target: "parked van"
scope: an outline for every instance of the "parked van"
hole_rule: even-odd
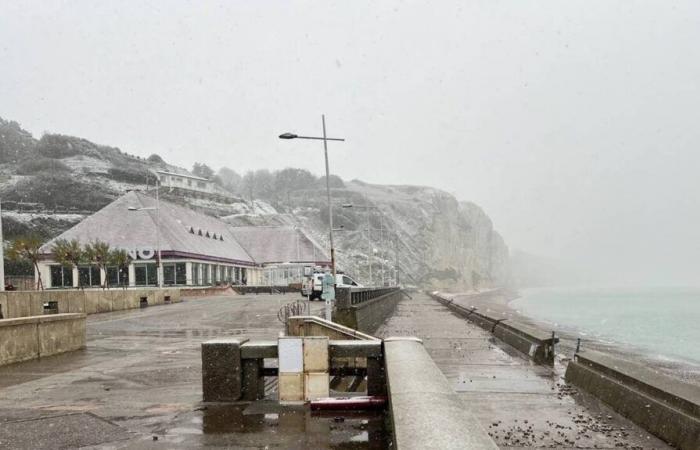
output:
[[[310,300],[321,300],[323,281],[325,274],[324,272],[314,272],[313,275],[305,280],[302,286],[301,295],[305,297],[309,297]],[[364,287],[345,274],[336,273],[336,287]]]

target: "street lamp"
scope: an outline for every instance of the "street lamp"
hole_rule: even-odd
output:
[[[342,138],[329,138],[326,134],[325,115],[322,115],[322,121],[323,137],[306,136],[302,136],[292,133],[284,133],[278,136],[282,139],[286,140],[295,139],[322,140],[324,145],[325,170],[326,172],[326,188],[329,219],[329,237],[330,245],[331,267],[332,273],[334,280],[336,275],[335,256],[335,252],[333,236],[333,222],[329,175],[329,167],[327,145],[327,141],[336,141],[343,142],[346,140]]]
[[[374,285],[374,282],[372,274],[372,263],[371,259],[374,252],[371,241],[370,209],[374,209],[379,210],[379,207],[375,206],[367,205],[355,205],[348,203],[342,204],[342,208],[356,208],[365,209],[367,213],[367,235],[368,247],[369,251],[367,255],[367,259],[369,274],[370,285]],[[382,242],[382,237],[380,234],[380,246]]]
[[[1,201],[0,204],[0,291],[5,291],[5,284],[4,263],[4,243],[2,229],[2,214]]]
[[[156,264],[158,283],[158,287],[161,288],[163,287],[162,255],[161,253],[160,238],[160,233],[159,229],[161,225],[160,220],[158,191],[158,187],[156,184],[156,207],[140,207],[129,206],[128,209],[130,211],[147,211],[156,210],[156,242],[157,260]]]

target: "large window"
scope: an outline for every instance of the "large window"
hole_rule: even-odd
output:
[[[169,264],[163,264],[163,279],[165,285],[182,285],[186,284],[186,263],[174,263]]]
[[[192,284],[195,285],[199,285],[200,283],[200,273],[199,275],[200,269],[200,264],[198,263],[193,263],[192,266]]]
[[[55,288],[64,287],[73,287],[73,272],[71,267],[67,267],[59,265],[51,265],[50,268],[51,282],[50,286]]]
[[[82,266],[78,268],[79,280],[79,286],[101,286],[101,280],[99,267],[95,265],[90,266]]]
[[[120,267],[113,266],[107,268],[107,280],[109,285],[116,286],[128,286],[129,282],[129,274],[128,267]]]
[[[202,264],[202,280],[201,284],[204,285],[209,284],[209,267],[211,267],[207,264]]]
[[[240,284],[241,278],[240,273],[240,269],[239,267],[235,267],[234,270],[234,280],[235,284]]]
[[[247,285],[247,269],[245,268],[241,268],[241,283],[245,285],[246,283]]]
[[[140,286],[144,286],[149,285],[153,286],[158,285],[157,272],[156,266],[155,262],[150,264],[137,264],[134,266],[135,270],[135,285]]]
[[[229,266],[227,267],[226,268],[226,281],[230,283],[233,281],[232,276],[232,272],[233,268]]]

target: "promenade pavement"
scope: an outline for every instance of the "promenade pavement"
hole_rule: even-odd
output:
[[[533,364],[508,345],[495,340],[488,332],[453,313],[441,304],[424,294],[415,293],[401,301],[393,315],[376,333],[379,337],[400,336],[415,336],[421,338],[428,352],[470,410],[501,448],[526,448],[530,447],[604,449],[613,448],[648,448],[665,449],[670,447],[590,396],[565,385],[561,371]]]
[[[313,415],[306,409],[279,408],[275,401],[263,401],[248,405],[202,405],[200,344],[210,338],[234,336],[252,339],[275,339],[283,328],[276,315],[281,305],[298,300],[299,294],[277,295],[254,295],[200,298],[179,303],[89,316],[87,320],[87,346],[84,350],[23,363],[0,367],[0,449],[59,449],[63,448],[138,449],[233,448],[324,449],[340,445],[344,448],[383,448],[383,417],[356,415],[339,422],[330,417]],[[311,311],[320,312],[323,307],[321,302],[313,302]]]

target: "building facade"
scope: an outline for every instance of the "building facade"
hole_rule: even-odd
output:
[[[129,192],[59,236],[43,245],[40,250],[41,258],[39,269],[44,286],[48,288],[84,287],[109,285],[116,286],[155,286],[159,284],[157,265],[159,250],[162,257],[162,270],[163,286],[201,286],[223,284],[260,284],[263,270],[240,245],[231,232],[229,225],[217,219],[165,201],[158,202],[153,198],[140,192]],[[97,241],[106,242],[111,248],[126,250],[130,257],[130,263],[125,267],[108,267],[104,271],[95,264],[87,264],[76,267],[67,267],[57,262],[52,247],[57,240],[76,240],[83,246]]]
[[[329,259],[324,251],[298,227],[234,227],[218,219],[166,201],[157,202],[153,197],[132,190],[57,237],[44,244],[40,249],[41,259],[35,278],[40,275],[45,288],[99,287],[104,285],[129,287],[158,286],[161,275],[165,286],[202,286],[235,284],[242,285],[287,285],[301,282],[305,266],[328,266]],[[104,270],[94,263],[87,263],[74,267],[60,263],[54,253],[54,245],[58,240],[77,241],[83,246],[99,241],[106,243],[113,249],[123,249],[129,254],[129,263],[123,267],[109,266]],[[157,265],[159,253],[163,262],[160,275]]]

